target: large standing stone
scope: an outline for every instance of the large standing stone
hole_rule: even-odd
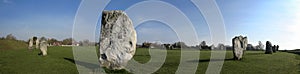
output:
[[[47,45],[48,47],[47,42],[46,40],[42,40],[40,44],[40,49],[41,53],[39,54],[43,54],[41,55],[46,56],[47,54]]]
[[[266,47],[265,54],[272,54],[273,53],[272,46],[271,42],[269,41],[266,42]]]
[[[245,50],[246,50],[248,42],[247,37],[239,36],[236,37],[232,39],[233,51],[234,59],[237,60],[241,60]]]
[[[28,49],[30,49],[31,50],[33,46],[33,38],[31,38],[30,37],[29,42],[28,46],[29,44]]]
[[[112,11],[103,11],[102,16],[100,43],[100,57],[99,59],[101,66],[111,69],[123,69],[126,65],[128,61],[132,58],[135,53],[136,47],[136,32],[134,29],[132,22],[128,16],[122,11],[116,10]]]
[[[36,45],[35,43],[36,49],[39,49],[39,41],[40,41],[37,37],[36,41]]]

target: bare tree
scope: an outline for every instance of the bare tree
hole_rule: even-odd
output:
[[[264,48],[264,44],[260,41],[259,41],[257,46],[255,47],[259,50],[263,50]]]

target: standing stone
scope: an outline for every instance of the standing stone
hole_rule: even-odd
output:
[[[172,45],[170,44],[163,44],[167,50],[172,50]]]
[[[270,41],[267,41],[266,43],[266,47],[265,54],[272,54],[273,50],[272,49],[272,45]]]
[[[37,37],[36,41],[36,45],[35,43],[36,49],[39,49],[39,39]]]
[[[41,50],[40,54],[42,54],[44,56],[48,55],[47,54],[47,45],[48,47],[46,40],[42,40],[40,44],[40,52]]]
[[[123,69],[126,65],[129,60],[131,60],[131,59],[135,53],[136,47],[136,41],[137,43],[136,36],[136,32],[134,29],[132,22],[125,12],[117,10],[113,10],[115,11],[103,11],[102,16],[100,43],[100,49],[99,47],[100,52],[100,56],[99,61],[100,61],[100,65],[109,69]]]
[[[31,50],[33,46],[33,38],[31,38],[30,37],[29,42],[28,46],[29,44],[28,49],[30,49]]]
[[[277,47],[276,50],[279,51],[279,45],[275,46]]]
[[[217,48],[220,50],[225,50],[226,48],[224,44],[218,44]]]
[[[233,51],[234,59],[237,60],[241,60],[245,50],[246,50],[248,42],[247,37],[239,36],[236,37],[232,39]]]
[[[277,50],[276,47],[277,49],[276,45],[273,45],[272,49],[273,53],[276,53]]]

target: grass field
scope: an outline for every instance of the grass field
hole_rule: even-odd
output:
[[[23,48],[12,50],[7,49],[5,50],[0,50],[0,74],[58,74],[74,74],[78,73],[74,62],[69,61],[73,59],[72,48],[70,47],[48,47],[48,56],[42,57],[44,56],[38,56],[39,50],[29,51],[25,48]],[[284,52],[280,52],[270,55],[271,54],[266,54],[262,51],[246,51],[244,58],[240,61],[231,60],[232,56],[232,52],[227,50],[226,55],[226,59],[223,66],[221,73],[224,74],[242,74],[240,73],[247,74],[300,74],[300,55],[291,53]],[[171,74],[175,73],[178,67],[180,60],[180,50],[167,50],[167,57],[165,62],[161,68],[154,73],[158,74]],[[209,62],[210,55],[210,51],[200,51],[200,59],[194,59],[198,61],[192,61],[200,63],[198,65],[197,74],[201,74],[205,73]],[[138,48],[136,54],[134,57],[135,60],[141,63],[145,63],[150,60],[151,57],[148,52],[148,49],[142,48]],[[112,73],[121,73],[125,71],[113,71],[105,70]],[[199,52],[198,50],[194,52]]]

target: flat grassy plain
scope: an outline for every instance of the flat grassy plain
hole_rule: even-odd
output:
[[[48,55],[43,57],[44,56],[38,56],[39,50],[28,51],[26,48],[15,49],[13,50],[5,49],[0,50],[0,74],[78,74],[75,63],[69,60],[73,58],[72,47],[48,47]],[[291,53],[283,52],[279,52],[272,54],[264,54],[264,51],[246,51],[244,58],[240,61],[231,60],[232,56],[233,56],[231,51],[226,51],[226,57],[222,69],[221,73],[224,74],[300,74],[300,55]],[[153,74],[171,74],[175,73],[177,69],[180,62],[180,56],[181,50],[167,50],[167,56],[165,62],[161,68]],[[196,73],[201,74],[205,73],[210,60],[211,51],[193,51],[200,53],[200,59],[195,59],[196,61],[191,62],[199,62],[198,67]],[[144,48],[138,48],[134,57],[135,60],[141,63],[146,63],[150,60],[151,56],[149,54],[148,49]],[[128,73],[124,71],[116,71],[104,70],[110,73]],[[215,61],[210,61],[213,62]]]

